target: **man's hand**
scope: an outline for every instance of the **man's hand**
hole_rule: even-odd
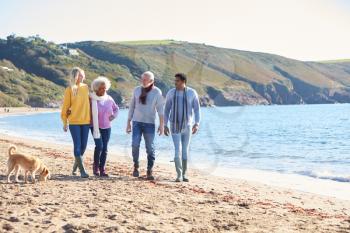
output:
[[[68,126],[66,125],[63,126],[63,131],[66,132],[68,131]]]
[[[169,128],[167,127],[169,126],[165,126],[164,128],[164,132],[165,136],[169,136],[170,132]]]
[[[158,131],[157,131],[160,137],[164,132],[164,127],[165,126],[161,125],[158,127]]]
[[[69,108],[66,113],[67,117],[71,114],[71,110]]]
[[[128,121],[126,129],[126,133],[128,134],[131,133],[132,129],[131,131],[131,123],[132,122]]]
[[[194,124],[192,128],[192,134],[194,134],[198,131],[199,127],[199,125],[198,124]]]

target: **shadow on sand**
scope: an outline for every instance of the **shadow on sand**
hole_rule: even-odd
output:
[[[152,181],[147,180],[146,176],[141,176],[137,178],[130,176],[113,174],[108,177],[104,177],[94,176],[92,175],[88,178],[82,178],[78,175],[55,174],[51,174],[51,178],[48,180],[52,182],[55,181],[67,181],[76,182],[97,181],[111,181],[116,182],[114,181],[127,182],[139,182],[144,181],[142,182],[164,183],[174,183],[174,180],[162,176],[156,177],[156,179]],[[12,174],[11,179],[11,183],[7,183],[7,176],[5,175],[0,175],[0,183],[3,184],[25,184],[27,183],[24,183],[24,177],[21,175],[19,175],[19,180],[20,182],[18,183],[14,181],[14,177]],[[38,175],[36,178],[37,183],[44,183],[39,181],[38,180]],[[28,184],[31,184],[31,178],[28,179]]]

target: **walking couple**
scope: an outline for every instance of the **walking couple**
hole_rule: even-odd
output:
[[[152,72],[148,71],[141,75],[141,86],[135,88],[133,94],[130,104],[126,132],[128,133],[132,132],[132,151],[134,166],[133,177],[139,177],[139,150],[142,135],[145,142],[147,157],[147,180],[153,180],[154,178],[152,171],[154,165],[155,155],[154,139],[155,137],[155,121],[157,112],[159,119],[159,126],[157,131],[159,135],[165,134],[168,137],[171,133],[175,149],[174,161],[177,174],[176,182],[184,181],[188,182],[189,180],[186,175],[187,169],[188,154],[191,134],[195,134],[198,130],[200,121],[200,108],[198,95],[195,90],[187,86],[187,78],[185,74],[179,73],[175,75],[175,87],[168,92],[166,96],[165,105],[161,90],[154,85],[155,79]],[[170,128],[167,126],[170,121]],[[180,147],[181,149],[181,159],[180,156]]]

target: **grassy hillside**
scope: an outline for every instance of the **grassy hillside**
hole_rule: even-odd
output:
[[[259,53],[220,48],[199,44],[171,41],[146,43],[146,42],[119,43],[93,42],[89,41],[72,44],[70,46],[82,50],[96,59],[105,60],[115,64],[122,64],[130,68],[131,73],[137,76],[144,70],[150,69],[155,72],[159,80],[159,85],[165,90],[171,85],[173,74],[177,72],[187,73],[190,78],[189,84],[197,89],[202,96],[218,105],[255,104],[286,104],[319,103],[350,102],[350,98],[348,93],[350,69],[349,64],[330,64],[303,62],[271,54]]]
[[[58,100],[62,97],[63,88],[43,78],[38,77],[34,75],[29,74],[22,70],[17,69],[10,61],[4,60],[0,60],[0,75],[1,79],[0,88],[0,106],[10,107],[11,106],[23,106],[28,105],[36,107],[40,106],[53,107],[59,104]]]
[[[92,79],[100,75],[106,76],[110,78],[112,83],[112,87],[110,94],[120,103],[124,102],[123,96],[129,94],[125,91],[132,88],[137,83],[133,79],[127,67],[125,67],[96,59],[87,55],[83,51],[78,51],[79,55],[77,56],[69,54],[69,50],[59,45],[45,41],[39,38],[31,39],[18,37],[0,41],[0,59],[5,59],[12,62],[17,67],[27,73],[38,77],[42,80],[48,81],[56,87],[62,89],[67,86],[67,83],[71,68],[75,66],[79,66],[85,70],[87,78],[87,83],[90,83]],[[42,99],[46,105],[52,101],[55,102],[61,100],[62,95],[58,96],[50,96],[51,101]]]
[[[350,63],[344,62],[303,62],[271,54],[259,53],[221,48],[199,44],[169,40],[117,42],[89,41],[59,45],[45,41],[39,38],[8,37],[7,40],[0,40],[0,59],[6,59],[7,66],[11,66],[20,73],[31,76],[37,82],[31,82],[29,87],[23,88],[28,91],[19,98],[17,92],[6,92],[8,86],[13,88],[9,74],[5,72],[0,73],[0,78],[6,80],[0,92],[1,103],[48,105],[59,102],[62,96],[61,92],[66,85],[70,69],[74,66],[80,66],[86,71],[88,84],[94,78],[100,75],[108,76],[112,82],[110,93],[120,105],[127,105],[132,90],[139,82],[140,75],[147,70],[153,71],[156,76],[156,85],[160,87],[165,94],[173,85],[173,77],[175,73],[180,72],[186,73],[189,78],[189,85],[198,90],[203,105],[212,104],[220,105],[275,104],[331,103],[342,102],[350,102]],[[39,85],[46,84],[49,95],[45,96],[39,94],[36,98],[41,101],[27,101],[26,96],[32,96],[30,90]],[[69,49],[77,50],[78,55],[71,53]],[[43,83],[39,84],[40,79]]]

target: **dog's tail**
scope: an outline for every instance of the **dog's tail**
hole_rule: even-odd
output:
[[[13,155],[16,150],[17,150],[16,146],[12,145],[11,145],[8,150],[8,154],[9,156]]]

